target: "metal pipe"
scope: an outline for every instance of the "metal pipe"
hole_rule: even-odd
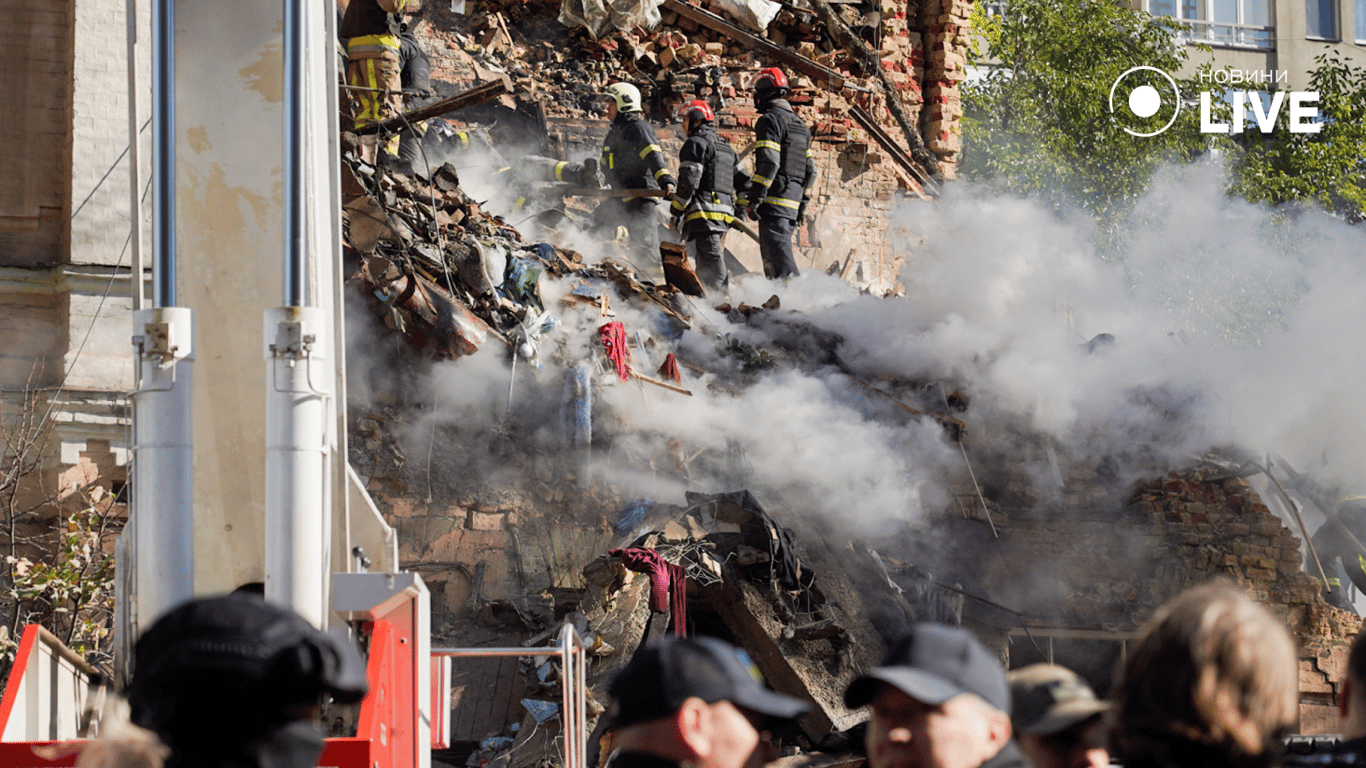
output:
[[[435,648],[430,651],[433,656],[465,657],[485,657],[550,656],[557,655],[558,651],[544,647],[533,648],[515,647],[492,647],[488,648]]]
[[[312,307],[282,307],[265,311],[263,326],[266,366],[265,595],[268,600],[289,606],[316,626],[327,626],[324,584],[330,542],[328,513],[322,492],[328,447],[326,437],[327,393],[319,388],[313,377],[325,377],[329,368],[318,337],[327,322],[323,309]]]
[[[283,193],[285,208],[283,213],[284,247],[284,307],[301,307],[309,305],[306,273],[306,231],[307,215],[305,190],[307,163],[305,144],[307,128],[305,105],[307,79],[305,73],[305,29],[302,0],[284,0],[283,61],[284,125],[283,162],[284,172]]]
[[[193,536],[192,363],[194,358],[192,316],[189,308],[155,307],[137,311],[134,318],[140,386],[133,394],[133,449],[134,587],[136,628],[143,631],[166,610],[193,596],[194,575]]]
[[[153,182],[154,206],[156,213],[153,242],[154,261],[153,266],[154,296],[153,307],[173,307],[176,303],[176,213],[175,196],[176,192],[175,91],[174,0],[155,0],[152,10],[153,44]]]
[[[128,0],[125,4],[127,37],[128,117],[130,213],[131,225],[131,286],[132,310],[137,311],[144,307],[143,280],[144,258],[141,240],[141,223],[142,219],[139,124],[139,93],[137,29],[137,0]]]

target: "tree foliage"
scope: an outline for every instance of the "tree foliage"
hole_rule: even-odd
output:
[[[1366,67],[1353,67],[1333,51],[1315,57],[1316,67],[1310,75],[1309,90],[1319,92],[1319,111],[1324,120],[1319,133],[1292,133],[1289,129],[1288,109],[1282,107],[1275,131],[1266,139],[1256,131],[1242,133],[1239,143],[1244,147],[1234,158],[1232,191],[1251,200],[1279,204],[1297,201],[1312,201],[1352,222],[1366,220]]]
[[[41,624],[88,661],[97,664],[111,660],[109,636],[113,613],[114,558],[109,549],[123,522],[110,514],[116,500],[98,485],[77,489],[82,504],[74,508],[45,485],[45,472],[54,422],[50,417],[58,404],[43,408],[37,390],[26,387],[19,407],[0,412],[0,679],[7,678],[25,625]]]
[[[1133,136],[1125,128],[1146,134],[1162,127],[1178,110],[1169,84],[1158,74],[1146,69],[1124,75],[1139,65],[1175,74],[1186,62],[1187,46],[1176,38],[1182,28],[1170,19],[1137,10],[1114,0],[1081,0],[1064,4],[1047,0],[1009,0],[1002,15],[986,16],[979,2],[975,9],[973,34],[979,36],[970,61],[988,74],[964,85],[965,177],[989,181],[998,187],[1061,204],[1080,205],[1104,221],[1125,208],[1142,192],[1154,170],[1164,161],[1189,159],[1207,150],[1208,142],[1200,133],[1198,114],[1183,108],[1171,128],[1152,137]],[[1129,109],[1128,90],[1147,84],[1164,96],[1161,111],[1144,119]],[[1211,87],[1192,79],[1176,80],[1181,93],[1188,94]],[[1111,112],[1111,86],[1123,75],[1122,86],[1116,89]]]

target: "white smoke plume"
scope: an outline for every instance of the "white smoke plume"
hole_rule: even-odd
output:
[[[1135,209],[1122,256],[1107,261],[1093,246],[1089,219],[1055,215],[1036,203],[956,185],[938,203],[906,203],[897,215],[914,236],[901,277],[905,296],[878,299],[813,269],[783,284],[750,275],[734,281],[728,300],[758,305],[777,292],[783,307],[735,324],[711,306],[720,300],[692,301],[693,324],[675,345],[658,333],[659,314],[613,296],[612,307],[627,329],[636,369],[651,376],[668,351],[678,352],[689,397],[635,381],[619,382],[600,361],[596,310],[565,308],[559,300],[582,280],[542,281],[542,294],[562,324],[541,342],[544,369],[519,363],[514,381],[494,345],[474,357],[443,364],[432,374],[442,422],[491,440],[515,423],[547,456],[565,452],[565,365],[595,360],[593,481],[614,483],[625,494],[681,504],[683,491],[717,492],[753,487],[764,501],[821,519],[848,534],[875,537],[953,505],[952,490],[966,484],[965,456],[939,421],[918,418],[854,380],[874,385],[915,408],[940,407],[951,390],[967,395],[965,450],[969,456],[1017,452],[1044,479],[1051,473],[1040,444],[1093,461],[1113,457],[1121,484],[1143,470],[1122,465],[1145,457],[1177,465],[1215,445],[1284,454],[1297,467],[1352,484],[1366,460],[1366,408],[1358,394],[1366,369],[1366,353],[1353,341],[1366,333],[1366,311],[1359,297],[1366,280],[1366,234],[1318,212],[1282,213],[1225,197],[1217,170],[1199,165],[1165,172]],[[1103,332],[1115,338],[1088,351],[1084,343]],[[580,242],[590,263],[601,255]]]

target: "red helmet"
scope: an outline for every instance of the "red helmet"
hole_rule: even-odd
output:
[[[751,88],[756,91],[775,89],[789,89],[789,83],[783,71],[776,67],[770,67],[760,71],[751,82]]]
[[[691,117],[698,118],[705,121],[714,121],[715,115],[709,104],[705,101],[699,99],[690,101],[684,104],[679,111],[679,117],[686,120]]]

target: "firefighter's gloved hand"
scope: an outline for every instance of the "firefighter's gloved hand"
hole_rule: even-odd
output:
[[[680,230],[681,224],[681,215],[676,213],[670,216],[668,223],[668,228],[675,230]]]
[[[601,188],[605,180],[601,173],[598,160],[594,158],[589,158],[583,161],[583,168],[584,186]]]
[[[809,200],[803,198],[797,209],[797,213],[796,222],[799,227],[805,220],[805,216]]]
[[[671,184],[667,183],[663,185],[663,189],[664,193],[663,198],[667,200],[672,200],[675,187]]]
[[[751,220],[757,221],[759,218],[754,206],[746,206],[744,210],[747,218]]]

